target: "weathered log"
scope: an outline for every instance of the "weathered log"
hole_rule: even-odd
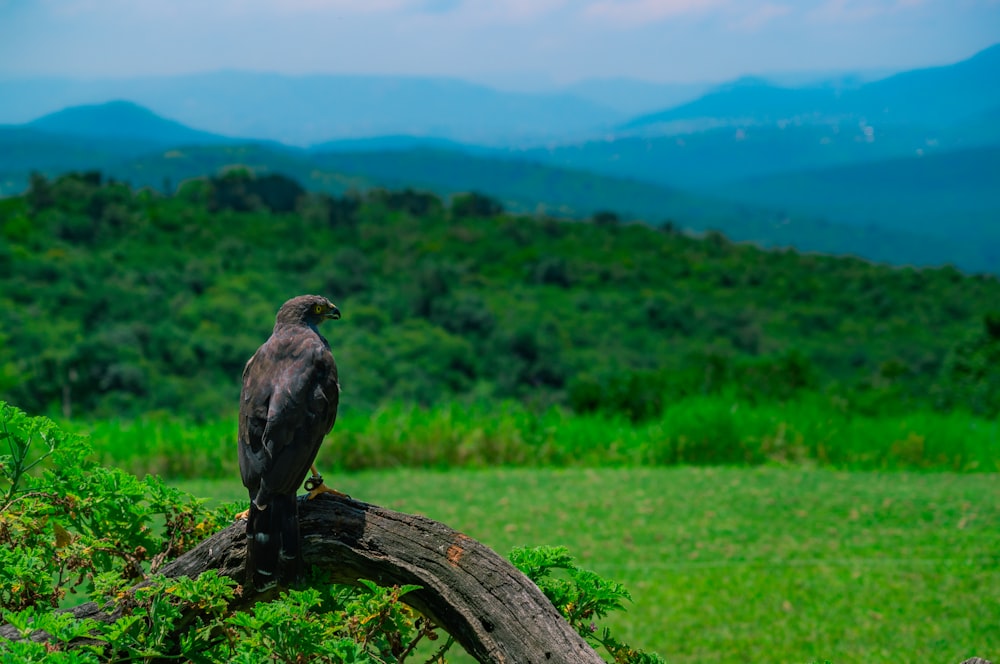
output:
[[[422,587],[402,599],[450,633],[460,645],[480,662],[530,664],[603,664],[602,658],[574,631],[532,581],[491,549],[439,522],[332,495],[322,495],[315,500],[300,502],[300,527],[305,565],[327,571],[335,582],[351,584],[366,578],[384,586],[412,584]],[[195,577],[210,569],[240,581],[244,578],[245,546],[245,522],[238,522],[216,534],[159,571],[169,577]],[[92,602],[71,610],[78,617],[107,621],[115,619]],[[13,639],[16,635],[8,625],[0,628],[0,636]],[[254,601],[264,597],[249,595],[244,588],[244,601]]]

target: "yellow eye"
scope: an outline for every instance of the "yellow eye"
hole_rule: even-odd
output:
[[[322,305],[318,304],[314,305],[313,310],[315,314],[322,314],[324,309]]]

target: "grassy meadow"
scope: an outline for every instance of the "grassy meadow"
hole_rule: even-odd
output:
[[[996,474],[837,471],[828,469],[711,467],[631,468],[404,469],[326,474],[333,485],[361,500],[441,520],[503,553],[518,545],[565,544],[581,565],[626,585],[634,598],[626,613],[614,615],[609,623],[629,644],[659,653],[668,662],[955,662],[1000,651],[1000,532],[1000,477]],[[245,498],[238,476],[216,480],[176,480],[174,485],[220,502]]]
[[[563,545],[587,568],[624,584],[634,596],[627,612],[612,616],[608,624],[629,644],[661,654],[668,662],[886,662],[954,662],[1000,649],[1000,583],[1000,483],[997,422],[952,412],[870,417],[838,412],[834,403],[817,395],[785,403],[752,404],[719,395],[691,398],[666,409],[661,418],[638,424],[601,413],[578,415],[554,408],[537,415],[513,402],[491,407],[455,403],[428,408],[389,404],[371,413],[344,412],[317,459],[329,483],[360,500],[441,520],[503,553],[518,545]],[[216,503],[246,499],[235,462],[235,417],[199,425],[178,420],[105,421],[73,426],[90,432],[95,450],[105,464],[171,478],[169,483]]]

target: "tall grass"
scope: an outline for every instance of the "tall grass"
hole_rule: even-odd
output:
[[[803,464],[858,470],[915,469],[994,472],[1000,469],[1000,424],[964,413],[923,411],[897,416],[863,416],[845,411],[825,396],[810,394],[791,402],[751,404],[726,395],[695,396],[669,406],[659,419],[637,424],[606,413],[578,415],[556,407],[538,414],[515,402],[466,404],[450,403],[429,408],[393,403],[368,413],[343,411],[316,462],[325,469],[351,470],[399,467],[573,466],[724,465]],[[139,474],[150,472],[169,477],[224,477],[237,473],[236,448],[236,416],[202,425],[171,419],[69,423],[70,428],[90,433],[100,460]]]

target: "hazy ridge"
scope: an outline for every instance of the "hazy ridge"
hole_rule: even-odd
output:
[[[970,271],[1000,271],[994,247],[1000,210],[1000,149],[1000,88],[988,83],[1000,78],[1000,45],[954,65],[905,72],[876,81],[819,81],[796,89],[757,79],[736,81],[660,112],[628,119],[622,109],[673,94],[675,100],[700,92],[699,86],[672,88],[619,80],[584,83],[550,94],[504,92],[450,79],[323,76],[291,77],[233,72],[208,75],[78,83],[54,80],[0,81],[8,117],[54,99],[95,97],[113,90],[132,90],[131,99],[62,109],[20,125],[0,126],[0,194],[23,192],[32,170],[50,175],[93,168],[135,185],[170,190],[185,179],[210,174],[233,164],[290,175],[312,189],[339,194],[351,189],[413,186],[445,195],[476,189],[501,199],[512,209],[583,218],[604,209],[655,224],[665,221],[696,231],[721,230],[734,239],[917,265],[951,263]],[[278,124],[301,142],[313,136],[311,148],[296,147],[273,139]],[[549,145],[531,145],[531,136],[548,136]],[[605,104],[615,93],[622,97],[617,109]],[[164,99],[178,112],[162,117]],[[135,102],[143,99],[157,102],[148,109]],[[190,127],[179,118],[202,118]]]

